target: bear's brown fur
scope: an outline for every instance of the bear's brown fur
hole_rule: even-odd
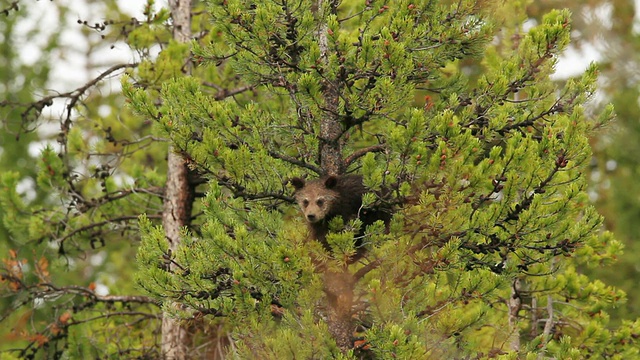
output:
[[[336,176],[331,175],[306,182],[303,178],[294,178],[290,180],[295,189],[294,196],[307,222],[311,238],[319,241],[327,251],[331,250],[326,241],[329,221],[339,215],[345,223],[356,218],[362,220],[362,227],[356,237],[355,246],[357,251],[347,262],[352,263],[362,258],[366,251],[362,243],[362,237],[367,226],[378,220],[383,220],[388,227],[392,212],[387,211],[362,208],[362,196],[367,190],[363,184],[362,177],[358,175]],[[348,270],[338,271],[328,269],[318,262],[318,270],[324,271],[324,289],[328,302],[327,321],[328,329],[341,348],[346,349],[353,348],[352,335],[355,329],[353,319],[354,291],[356,279]]]
[[[304,215],[309,228],[311,237],[319,241],[329,250],[326,241],[329,220],[340,215],[345,223],[359,217],[363,223],[360,236],[364,233],[364,229],[378,220],[383,220],[387,225],[390,218],[389,214],[379,211],[373,211],[369,209],[362,209],[362,196],[367,191],[362,181],[362,176],[358,175],[335,176],[331,175],[306,182],[303,178],[292,178],[291,183],[295,189],[294,196]],[[355,246],[361,246],[357,242]]]

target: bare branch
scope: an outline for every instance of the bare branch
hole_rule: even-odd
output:
[[[71,322],[67,326],[79,325],[85,323],[102,319],[110,318],[118,316],[136,316],[149,319],[154,319],[158,320],[162,317],[158,314],[155,314],[136,311],[121,311],[119,312],[112,312],[105,314],[81,320]]]
[[[126,221],[137,221],[139,217],[136,215],[130,215],[128,216],[123,216],[112,218],[99,222],[86,225],[76,229],[60,238],[55,240],[62,243],[73,236],[83,232],[109,224],[121,222]],[[161,218],[161,215],[153,215],[149,214],[147,217],[152,218]]]
[[[313,165],[307,163],[301,160],[296,159],[296,158],[278,153],[274,151],[269,151],[268,153],[271,157],[282,160],[291,164],[296,165],[300,167],[306,168],[318,174],[322,173],[321,172],[321,169]]]
[[[10,106],[14,107],[21,106],[27,107],[21,114],[22,122],[22,130],[26,131],[30,131],[27,126],[38,118],[44,108],[52,105],[55,99],[71,99],[66,108],[66,115],[62,126],[62,130],[65,134],[70,129],[72,111],[81,98],[90,88],[95,86],[105,78],[122,69],[138,67],[138,63],[132,63],[128,64],[120,64],[114,65],[101,73],[95,78],[91,80],[82,86],[68,92],[58,93],[46,96],[37,101],[25,104],[6,101],[0,101],[0,107]],[[18,139],[20,134],[17,134]]]
[[[126,295],[101,295],[97,294],[92,290],[86,287],[72,285],[68,286],[58,287],[50,283],[41,283],[36,285],[39,290],[44,287],[56,293],[63,294],[72,294],[79,295],[90,298],[92,301],[107,303],[129,303],[150,304],[160,306],[160,305],[156,299],[144,296]]]
[[[237,88],[233,89],[226,89],[216,84],[209,82],[203,82],[202,85],[213,88],[217,90],[217,93],[212,97],[217,101],[225,99],[236,95],[244,92],[253,90],[256,87],[253,85],[249,85],[241,86]]]
[[[361,157],[371,152],[381,152],[385,150],[386,146],[383,144],[379,144],[375,145],[360,149],[355,151],[344,160],[345,165],[344,166],[345,168],[349,167],[352,163]]]
[[[79,100],[81,96],[85,94],[86,91],[108,76],[119,70],[129,68],[134,68],[138,66],[137,62],[129,64],[117,64],[112,66],[84,85],[74,90],[65,93],[61,93],[56,95],[52,95],[45,97],[39,101],[28,108],[23,114],[39,107],[35,104],[42,104],[51,103],[51,101],[57,98],[70,98],[71,102],[67,106],[67,115],[66,120],[70,122],[71,112],[73,108]],[[68,130],[68,126],[64,129]]]
[[[509,299],[507,301],[507,305],[509,310],[508,319],[509,323],[510,339],[510,350],[517,352],[520,350],[520,332],[518,326],[518,314],[521,309],[522,304],[522,300],[520,296],[521,285],[520,281],[521,280],[517,278],[512,281],[511,292]]]
[[[14,1],[5,8],[1,10],[0,9],[0,13],[6,15],[4,16],[8,16],[11,11],[17,11],[19,10],[18,1]]]
[[[555,324],[554,318],[553,299],[551,295],[547,295],[547,317],[543,331],[542,338],[543,340],[542,347],[538,355],[538,359],[543,359],[550,336],[552,331]]]
[[[376,269],[377,268],[381,265],[383,260],[381,259],[376,259],[358,270],[354,275],[353,278],[356,282],[361,279],[367,274],[371,271]]]

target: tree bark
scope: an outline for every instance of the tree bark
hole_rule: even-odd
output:
[[[181,241],[181,229],[189,225],[194,197],[194,190],[189,180],[189,170],[183,158],[170,146],[168,152],[167,179],[165,190],[165,196],[162,219],[166,237],[170,243],[170,249],[174,255]],[[162,323],[162,353],[164,358],[170,360],[182,360],[188,357],[190,338],[188,331],[180,322],[165,312]],[[191,33],[191,0],[169,0],[169,5],[173,22],[173,36],[176,41],[184,43],[190,41]],[[171,306],[179,306],[179,304],[172,304]]]
[[[178,247],[181,241],[180,232],[183,227],[188,225],[191,213],[191,209],[193,198],[188,179],[188,170],[182,157],[174,152],[170,146],[168,157],[168,168],[164,207],[163,212],[163,226],[165,230],[165,236],[169,240],[172,253],[175,254]],[[172,318],[168,313],[163,314],[162,329],[162,352],[165,359],[176,360],[187,359],[189,337],[187,330],[176,319]],[[172,306],[180,306],[177,304],[172,304]]]
[[[339,348],[344,352],[353,348],[352,334],[355,328],[352,315],[354,296],[355,279],[346,268],[341,272],[337,272],[325,270],[324,277],[324,290],[327,302],[327,323],[328,329]],[[319,161],[322,171],[326,174],[341,175],[346,171],[342,151],[344,141],[343,135],[343,128],[338,111],[340,98],[340,85],[337,80],[325,78],[323,84],[324,109],[320,125]],[[328,63],[329,41],[328,37],[329,29],[322,12],[327,9],[332,13],[337,13],[338,0],[317,0],[314,7],[316,17],[319,21],[318,34],[319,47],[325,67]],[[327,8],[323,7],[328,3]]]
[[[327,319],[327,323],[328,329],[340,349],[345,352],[354,347],[352,338],[355,328],[352,315],[353,309],[355,279],[345,268],[345,272],[338,272],[326,271],[324,281],[324,290],[326,295],[328,308]]]
[[[511,290],[511,294],[507,304],[509,312],[508,318],[510,335],[509,336],[509,346],[511,351],[519,352],[520,348],[520,331],[518,327],[518,315],[521,309],[522,303],[520,295],[521,285],[520,279],[517,278],[513,280]]]
[[[321,168],[325,174],[339,175],[345,172],[342,156],[342,126],[338,112],[339,98],[339,94],[340,88],[338,84],[330,79],[325,79],[323,83],[324,103],[324,117],[321,121],[320,126],[320,139],[319,152]],[[327,37],[329,30],[327,23],[322,19],[318,29],[318,40],[322,59],[327,63],[327,54],[329,50]],[[316,5],[316,17],[323,12],[324,3],[329,3],[330,12],[337,13],[338,0],[317,0]]]
[[[543,339],[542,348],[541,348],[537,358],[541,360],[545,358],[545,354],[548,343],[555,324],[554,315],[553,303],[553,299],[551,295],[547,295],[547,313],[548,317],[547,317],[543,331]],[[533,309],[534,312],[537,309]],[[534,327],[537,324],[533,324]]]

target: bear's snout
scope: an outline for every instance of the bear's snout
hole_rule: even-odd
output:
[[[314,214],[307,214],[307,216],[306,216],[308,221],[312,223],[316,222],[318,217]]]

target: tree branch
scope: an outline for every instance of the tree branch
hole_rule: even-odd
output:
[[[5,8],[1,10],[0,9],[0,13],[6,15],[4,16],[8,16],[11,11],[19,11],[19,7],[18,5],[19,1],[14,1]]]
[[[538,355],[538,359],[543,359],[550,336],[552,331],[555,324],[554,318],[553,299],[551,295],[547,295],[547,307],[546,305],[547,312],[547,317],[543,331],[542,336],[542,347]],[[532,310],[535,311],[535,309]]]
[[[85,94],[87,90],[94,86],[108,76],[119,70],[129,68],[134,68],[138,66],[137,62],[128,64],[116,64],[101,73],[95,78],[80,87],[70,91],[46,96],[37,101],[27,104],[14,103],[6,101],[0,101],[0,106],[26,106],[26,108],[21,114],[23,131],[31,131],[25,127],[33,121],[29,120],[31,114],[36,113],[31,120],[36,121],[44,108],[53,105],[53,100],[66,98],[71,100],[66,107],[66,115],[62,127],[63,134],[66,134],[70,128],[72,111],[75,105],[79,102],[81,97]],[[16,135],[18,139],[20,134]]]
[[[358,281],[371,271],[376,269],[377,268],[381,265],[382,265],[383,260],[381,259],[376,259],[358,270],[353,276],[354,281],[356,282]]]
[[[140,218],[136,215],[128,215],[109,219],[99,222],[86,225],[76,229],[67,234],[60,238],[54,240],[61,244],[70,238],[77,234],[99,227],[109,224],[116,223],[124,221],[136,221]],[[146,217],[153,218],[161,218],[161,215],[154,215],[150,214]]]
[[[313,165],[307,163],[301,160],[299,160],[293,157],[278,153],[274,151],[269,150],[268,153],[271,157],[281,160],[282,160],[291,164],[308,169],[316,173],[317,174],[321,174],[322,170],[317,167]]]
[[[520,332],[518,328],[518,314],[520,310],[522,305],[522,301],[520,296],[520,292],[521,288],[520,279],[517,278],[512,281],[511,292],[509,299],[507,300],[509,329],[510,347],[511,350],[517,352],[520,350]]]
[[[253,90],[256,87],[253,85],[248,85],[242,86],[232,89],[227,89],[223,88],[216,84],[209,82],[203,82],[202,85],[213,88],[217,90],[217,93],[212,96],[217,101],[219,101],[228,98],[247,91]]]
[[[373,152],[383,152],[386,148],[385,144],[378,144],[376,145],[375,145],[360,149],[355,151],[344,160],[344,167],[347,168],[355,161],[368,153]]]

